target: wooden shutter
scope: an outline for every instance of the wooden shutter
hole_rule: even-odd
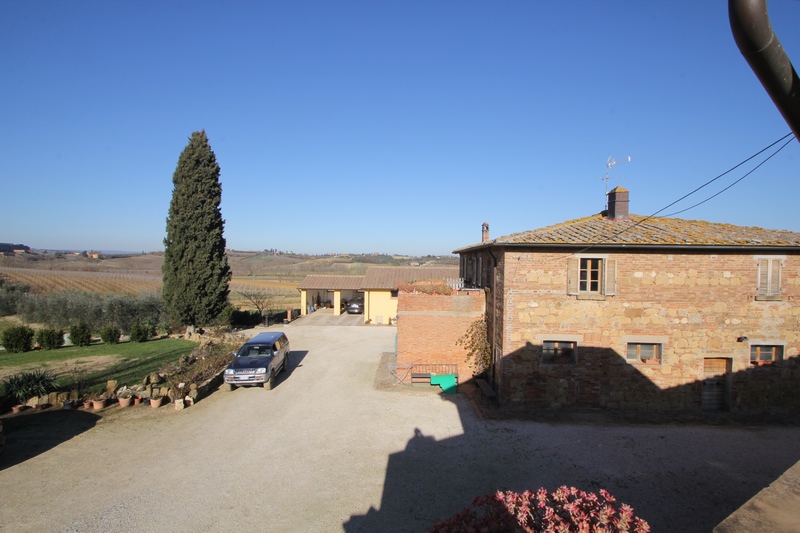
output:
[[[769,295],[774,296],[779,296],[781,291],[780,285],[781,269],[781,263],[780,259],[771,259],[771,271],[769,291]]]
[[[610,259],[604,261],[604,295],[616,295],[616,260]]]
[[[568,261],[567,277],[568,281],[568,295],[575,295],[579,294],[580,262],[579,258],[570,258]]]
[[[759,259],[759,272],[757,292],[758,296],[766,296],[769,292],[769,259]]]

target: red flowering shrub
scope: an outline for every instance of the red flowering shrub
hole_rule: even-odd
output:
[[[582,491],[573,487],[563,486],[550,493],[541,488],[537,492],[527,491],[520,493],[500,491],[476,498],[471,507],[444,521],[434,524],[429,533],[465,533],[516,532],[539,533],[616,533],[621,532],[650,533],[650,527],[647,522],[633,515],[633,508],[626,504],[615,507],[616,499],[602,488],[599,495]]]

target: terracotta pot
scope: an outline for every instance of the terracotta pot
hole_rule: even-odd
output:
[[[159,397],[157,398],[151,398],[150,401],[150,406],[154,408],[156,408],[160,407],[163,399],[163,397]]]
[[[101,400],[93,400],[92,402],[92,406],[93,410],[100,410],[104,408],[106,403],[107,402],[103,399],[99,399]]]
[[[86,401],[83,401],[83,405],[84,409],[90,409],[92,406],[92,401],[88,400],[84,400]]]
[[[133,398],[133,403],[134,405],[138,405],[140,404],[142,400],[139,396]]]
[[[130,406],[132,402],[132,398],[131,397],[123,398],[118,398],[119,403],[120,407],[126,407]]]
[[[15,405],[13,406],[12,407],[12,413],[18,413],[22,411],[23,407],[23,405]]]

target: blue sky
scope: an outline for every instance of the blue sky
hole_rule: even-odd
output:
[[[609,189],[619,184],[630,190],[630,212],[650,215],[791,131],[735,46],[724,1],[309,1],[0,1],[0,6],[2,205],[0,209],[0,240],[42,248],[147,251],[162,250],[175,165],[192,132],[204,128],[221,167],[222,210],[228,247],[239,250],[281,249],[307,253],[352,252],[436,255],[479,242],[482,222],[489,222],[492,238],[598,213],[604,206],[606,160],[633,158],[613,169]],[[725,193],[679,217],[800,231],[797,207],[800,148],[796,139],[764,166]],[[773,1],[768,4],[772,26],[795,66],[800,65],[800,1]],[[742,176],[751,166],[727,176],[674,208],[689,207]]]

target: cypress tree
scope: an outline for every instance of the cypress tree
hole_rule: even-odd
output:
[[[188,144],[181,154],[173,178],[173,192],[167,219],[164,262],[162,267],[163,281],[162,297],[170,317],[184,325],[197,326],[207,325],[223,311],[227,304],[231,274],[227,259],[223,234],[224,221],[220,210],[221,198],[220,169],[204,130],[192,134]]]

